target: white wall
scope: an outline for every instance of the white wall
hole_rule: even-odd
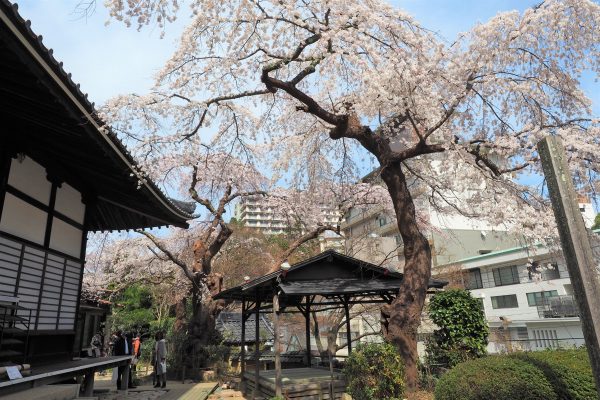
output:
[[[5,232],[30,241],[38,244],[43,245],[47,221],[47,213],[25,202],[9,193],[6,193],[0,221],[0,230]]]
[[[0,221],[0,230],[40,245],[44,245],[48,213],[10,193],[6,193]],[[49,207],[52,183],[47,180],[45,168],[28,157],[12,159],[8,181],[9,185]],[[81,254],[81,248],[83,236],[82,230],[55,217],[52,222],[49,248],[79,258]],[[68,184],[64,183],[56,191],[55,210],[83,226],[84,220],[85,206],[82,202],[81,194]]]
[[[28,157],[21,159],[12,159],[9,175],[8,184],[39,201],[46,205],[50,204],[49,203],[51,188],[51,183],[47,180],[45,168]]]
[[[84,224],[85,205],[82,203],[81,194],[69,185],[64,183],[57,189],[55,206],[55,210],[81,224]]]
[[[579,206],[580,210],[582,214],[586,228],[590,229],[594,224],[596,213],[591,202],[589,203],[581,203],[580,201]]]
[[[53,218],[52,229],[50,240],[50,248],[72,256],[77,258],[81,258],[82,231],[75,227],[57,218]]]

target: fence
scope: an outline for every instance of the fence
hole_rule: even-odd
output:
[[[557,338],[551,335],[542,335],[536,338],[524,339],[514,339],[498,341],[490,341],[488,348],[488,352],[493,353],[508,353],[522,351],[535,351],[547,349],[572,348],[584,345],[584,338]]]

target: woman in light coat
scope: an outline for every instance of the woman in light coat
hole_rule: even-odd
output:
[[[166,388],[166,357],[167,353],[166,349],[166,345],[163,332],[158,331],[155,336],[156,342],[155,346],[156,360],[155,368],[156,374],[156,383],[153,387],[159,387]]]

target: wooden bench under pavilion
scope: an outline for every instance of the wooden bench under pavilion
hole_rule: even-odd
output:
[[[314,257],[294,265],[287,270],[278,270],[220,293],[214,298],[241,302],[243,321],[247,320],[251,314],[257,316],[261,313],[272,313],[275,332],[275,371],[262,371],[257,366],[253,372],[246,371],[244,348],[242,346],[241,367],[242,381],[247,391],[251,391],[254,399],[285,394],[287,398],[318,399],[330,399],[329,384],[333,386],[334,398],[339,399],[345,391],[346,385],[342,374],[338,371],[334,372],[333,381],[329,370],[311,367],[310,324],[310,313],[318,308],[319,312],[344,308],[348,348],[349,354],[352,350],[350,324],[350,307],[355,304],[389,304],[397,297],[403,274],[335,252],[331,249]],[[279,340],[279,313],[299,313],[305,317],[306,348],[307,368],[291,369],[282,370]],[[429,288],[443,288],[446,282],[430,279]],[[242,341],[245,342],[246,324],[241,323]],[[259,342],[255,346],[255,359],[259,357]],[[259,337],[258,333],[259,325],[255,324],[255,337]]]

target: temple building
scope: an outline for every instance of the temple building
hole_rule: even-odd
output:
[[[98,118],[92,104],[42,42],[42,37],[34,34],[29,23],[19,16],[16,6],[5,0],[0,0],[0,114],[3,124],[0,134],[0,362],[31,363],[31,376],[14,382],[0,380],[0,395],[11,386],[35,386],[37,372],[44,371],[46,384],[77,374],[79,364],[69,365],[86,345],[78,339],[80,295],[88,232],[139,229],[164,226],[186,227],[194,212],[187,204],[171,200],[152,182],[141,174],[133,159],[108,126]],[[41,366],[60,363],[72,372],[66,375],[60,369]]]

